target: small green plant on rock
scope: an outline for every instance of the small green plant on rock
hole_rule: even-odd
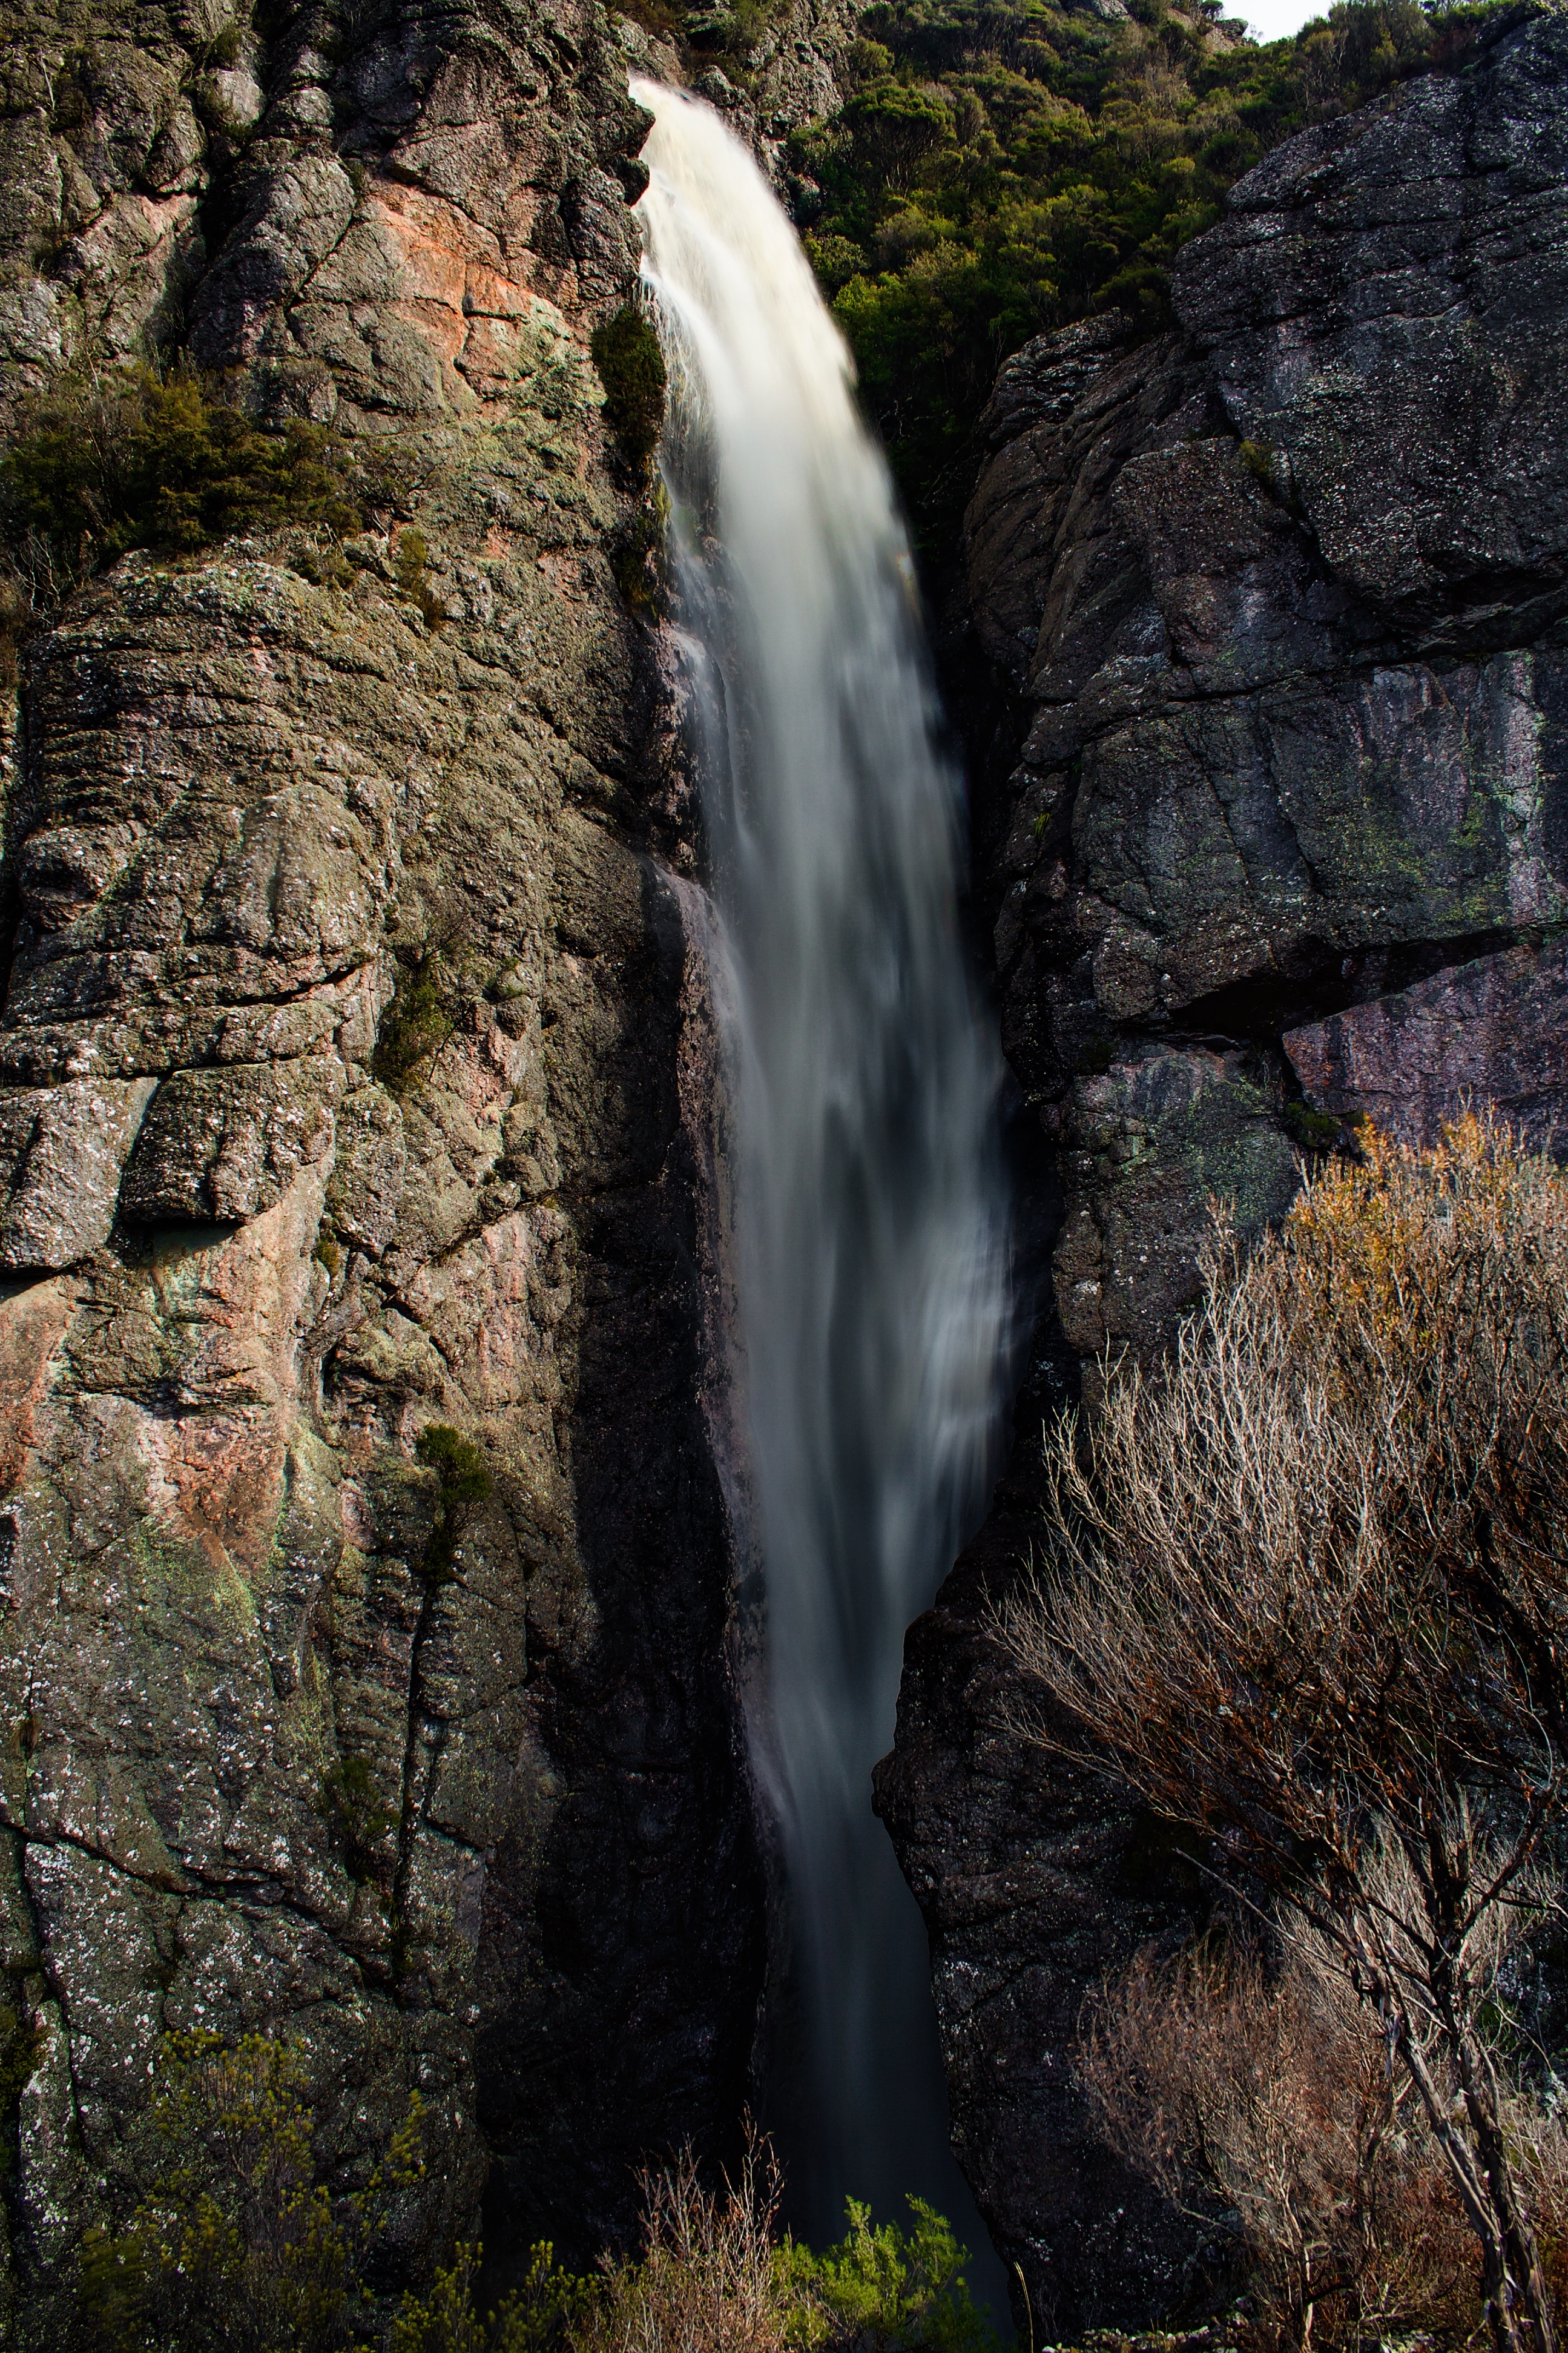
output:
[[[430,1424],[422,1431],[415,1448],[418,1460],[437,1472],[438,1494],[436,1526],[425,1555],[423,1569],[427,1583],[439,1586],[451,1580],[457,1543],[473,1506],[488,1498],[494,1483],[479,1447],[450,1425]]]
[[[440,629],[448,617],[446,607],[427,580],[428,543],[423,533],[411,526],[400,533],[395,560],[395,572],[401,596],[418,609],[432,635]]]
[[[377,1865],[385,1860],[384,1841],[397,1827],[397,1815],[382,1805],[368,1762],[361,1757],[351,1755],[341,1757],[322,1777],[317,1809],[342,1852],[349,1876],[362,1884],[374,1878]]]
[[[590,353],[605,391],[603,416],[628,457],[640,468],[646,468],[657,448],[663,427],[668,375],[657,332],[644,310],[634,304],[624,305],[609,322],[594,330]]]
[[[1293,1100],[1286,1103],[1283,1115],[1286,1126],[1297,1143],[1310,1153],[1332,1153],[1342,1146],[1344,1133],[1342,1122],[1334,1116],[1315,1111],[1304,1103]]]
[[[418,954],[400,973],[392,1000],[383,1015],[373,1064],[374,1075],[396,1096],[406,1092],[453,1033],[454,1022],[447,1010],[440,986],[440,951],[431,947]]]

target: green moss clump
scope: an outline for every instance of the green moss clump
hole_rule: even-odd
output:
[[[387,1858],[384,1841],[397,1827],[397,1816],[381,1804],[368,1763],[362,1757],[346,1755],[322,1776],[316,1809],[341,1848],[350,1877],[361,1884],[372,1880]]]
[[[668,505],[661,484],[655,483],[653,498],[646,501],[613,541],[610,553],[612,572],[623,597],[633,611],[647,618],[659,611],[667,586],[666,559]]]
[[[423,533],[410,526],[399,534],[395,560],[395,573],[401,596],[416,607],[433,635],[448,618],[446,607],[426,580],[428,544]]]
[[[0,529],[23,575],[42,574],[58,593],[134,546],[187,554],[242,533],[302,523],[338,536],[362,528],[363,515],[351,491],[349,453],[325,427],[293,419],[281,432],[266,431],[216,396],[215,386],[186,375],[162,378],[148,368],[125,372],[106,384],[54,396],[38,406],[0,462]]]
[[[416,1453],[420,1461],[437,1472],[443,1505],[448,1508],[482,1501],[491,1493],[493,1482],[479,1446],[448,1424],[428,1424],[416,1441]]]
[[[657,448],[663,427],[667,385],[667,370],[655,329],[644,311],[633,304],[624,305],[610,321],[595,329],[591,339],[591,355],[605,392],[604,416],[629,458],[645,468]]]
[[[1284,1124],[1294,1139],[1308,1151],[1321,1154],[1336,1150],[1343,1142],[1343,1124],[1336,1117],[1315,1111],[1304,1103],[1293,1100],[1286,1104],[1283,1114]]]
[[[373,1074],[394,1094],[405,1094],[453,1033],[455,1024],[445,1005],[441,990],[438,950],[429,949],[400,973],[392,999],[382,1017],[373,1064]]]
[[[437,1472],[438,1494],[436,1525],[423,1559],[422,1572],[427,1584],[435,1588],[452,1581],[457,1544],[472,1508],[490,1496],[494,1482],[479,1447],[452,1426],[431,1423],[421,1433],[415,1449],[418,1460]]]

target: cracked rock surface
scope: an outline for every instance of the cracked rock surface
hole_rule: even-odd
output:
[[[1205,2276],[1190,2232],[1097,2144],[1073,2077],[1072,2051],[1085,1994],[1145,1941],[1179,1944],[1202,1913],[1201,1886],[1154,1827],[1065,1769],[1020,1756],[997,1730],[1000,1668],[979,1627],[984,1596],[1015,1576],[1037,1527],[1039,1424],[1107,1347],[1156,1350],[1193,1296],[1210,1196],[1231,1199],[1244,1233],[1281,1214],[1323,1122],[1364,1111],[1407,1140],[1430,1139],[1467,1097],[1491,1099],[1533,1139],[1568,1136],[1568,15],[1555,8],[1513,13],[1467,72],[1428,78],[1279,148],[1233,190],[1226,219],[1177,257],[1174,334],[1139,343],[1114,316],[1037,339],[1002,369],[985,422],[992,450],[966,519],[977,896],[990,923],[1005,1052],[1018,1083],[1021,1219],[1037,1246],[1042,1297],[1010,1464],[985,1526],[909,1641],[896,1750],[879,1770],[879,1800],[928,1923],[958,2148],[1005,2259],[1023,2264],[1037,2327],[1052,2335],[1173,2316]]]
[[[479,2228],[500,2265],[539,2235],[580,2256],[627,2227],[637,2163],[681,2141],[722,2157],[742,2111],[766,1939],[736,1691],[736,1627],[718,1386],[710,1358],[712,1049],[691,835],[652,629],[626,607],[612,561],[641,492],[604,437],[587,335],[631,286],[643,118],[625,96],[626,54],[594,0],[316,0],[249,16],[97,0],[23,0],[7,13],[0,131],[0,383],[12,421],[61,376],[183,350],[265,418],[311,418],[386,455],[395,490],[342,551],[288,533],[172,563],[127,555],[27,643],[5,749],[0,1121],[0,1938],[38,2040],[5,2160],[5,2324],[58,2342],[80,2231],[121,2215],[146,2174],[149,2059],[168,2030],[266,2031],[304,2052],[335,2182],[362,2179],[418,2089],[429,2117],[424,2180],[402,2211],[389,2281]],[[480,1446],[492,1485],[436,1544],[441,1488],[416,1446],[428,1424],[452,1424]],[[425,602],[397,544],[416,525]]]

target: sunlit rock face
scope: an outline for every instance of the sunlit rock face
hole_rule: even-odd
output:
[[[1193,1294],[1211,1195],[1231,1199],[1244,1232],[1281,1213],[1323,1121],[1364,1111],[1406,1140],[1429,1139],[1467,1097],[1493,1100],[1534,1139],[1568,1136],[1568,1059],[1560,943],[1568,898],[1568,20],[1550,12],[1504,25],[1470,71],[1426,79],[1279,149],[1233,191],[1226,218],[1177,258],[1177,333],[1137,343],[1116,318],[1038,339],[1003,369],[985,423],[992,448],[966,522],[977,889],[992,945],[1005,1050],[1024,1098],[1017,1128],[1026,1230],[1036,1235],[1043,1303],[1013,1463],[987,1525],[909,1642],[898,1747],[879,1773],[879,1801],[928,1919],[960,2151],[1005,2254],[1023,2263],[1037,2326],[1051,2331],[1171,2312],[1203,2274],[1190,2233],[1096,2147],[1072,2078],[1072,2045],[1085,1992],[1143,1941],[1188,1934],[1201,1894],[1180,1858],[1095,1788],[1024,1759],[997,1734],[998,1667],[976,1629],[981,1590],[1013,1575],[1036,1527],[1039,1422],[1105,1346],[1156,1349]]]
[[[150,2057],[166,2030],[260,2028],[302,2045],[338,2179],[361,2176],[418,2088],[428,2114],[426,2179],[407,2202],[396,2270],[477,2228],[481,2182],[491,2256],[542,2234],[584,2253],[626,2224],[639,2160],[682,2139],[722,2155],[740,2126],[765,1939],[732,1663],[735,1610],[710,1330],[711,1028],[693,930],[695,845],[668,750],[656,631],[623,602],[613,560],[640,494],[603,433],[587,333],[635,285],[642,116],[626,96],[626,55],[594,5],[384,6],[345,31],[324,7],[235,17],[54,8],[8,12],[0,377],[14,414],[63,375],[182,346],[263,414],[322,422],[384,453],[391,489],[343,559],[302,533],[231,544],[178,565],[127,556],[28,644],[5,733],[5,1005],[0,1019],[0,1807],[5,1960],[42,2034],[20,2116],[7,2290],[44,2316],[81,2231],[142,2176]],[[435,1421],[479,1440],[494,1481],[446,1557],[430,1550],[439,1493],[414,1442]],[[420,604],[396,541],[412,525],[426,542]]]

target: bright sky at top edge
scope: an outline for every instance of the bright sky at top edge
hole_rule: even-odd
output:
[[[1260,42],[1273,41],[1295,33],[1300,26],[1313,17],[1328,16],[1329,0],[1232,0],[1226,13],[1242,16]]]

